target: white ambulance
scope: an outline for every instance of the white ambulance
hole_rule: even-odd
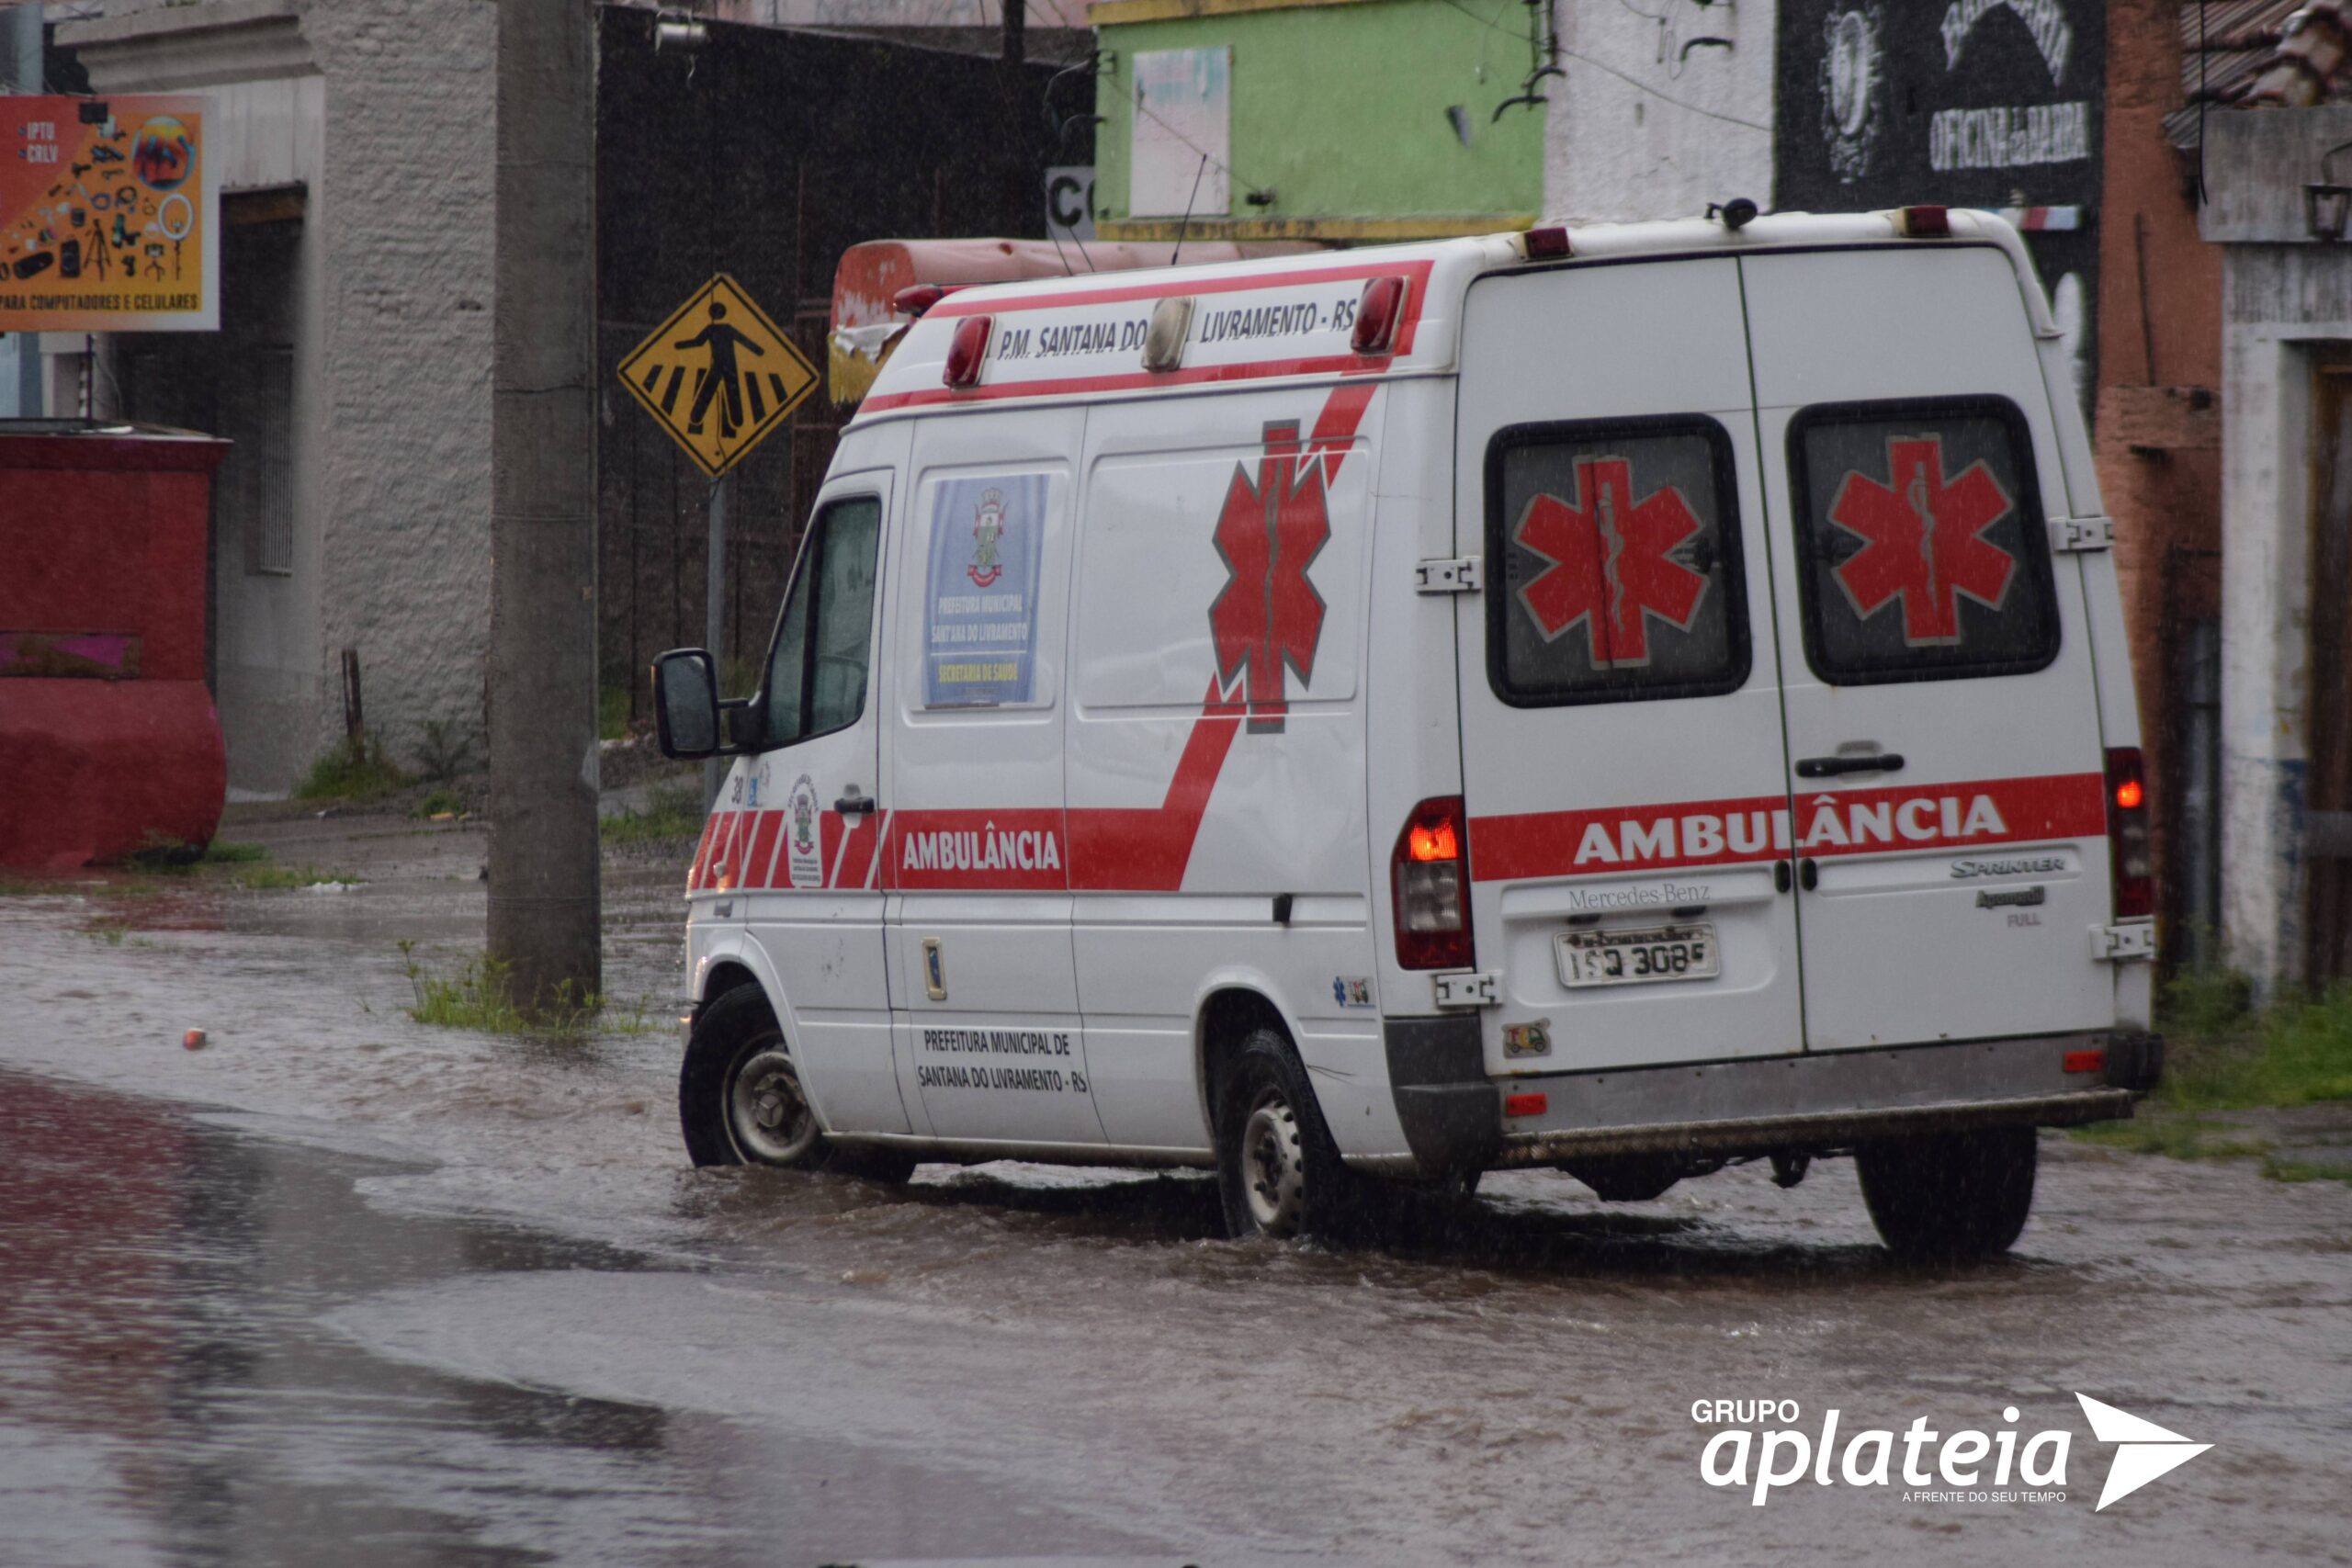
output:
[[[1879,1234],[1902,1252],[1981,1256],[2011,1244],[2031,1202],[2036,1129],[2125,1116],[2159,1070],[2150,1023],[2151,887],[2135,709],[2112,555],[2060,336],[2016,232],[1991,215],[1919,209],[1573,229],[948,291],[902,336],[842,438],[812,513],[757,694],[721,703],[706,652],[668,653],[654,667],[662,745],[671,756],[735,758],[689,876],[691,1019],[680,1103],[693,1158],[906,1174],[919,1159],[1209,1167],[1234,1233],[1295,1234],[1368,1197],[1380,1179],[1463,1191],[1487,1168],[1555,1167],[1611,1199],[1639,1200],[1730,1162],[1769,1158],[1785,1185],[1819,1156],[1853,1154]]]

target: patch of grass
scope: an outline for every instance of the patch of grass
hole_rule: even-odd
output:
[[[632,690],[628,685],[601,684],[598,694],[598,735],[600,739],[610,740],[622,739],[628,734],[631,716]]]
[[[266,845],[214,840],[201,848],[167,837],[151,833],[145,842],[124,862],[127,868],[140,873],[167,875],[192,875],[203,867],[259,863],[267,860]]]
[[[85,929],[85,934],[111,947],[120,947],[129,932],[128,923],[117,918],[102,917],[91,921]]]
[[[599,827],[604,840],[607,844],[638,844],[695,837],[701,831],[705,818],[700,785],[688,780],[663,780],[650,786],[645,810],[629,809],[603,818]]]
[[[2158,1019],[2166,1038],[2166,1074],[2154,1100],[2169,1110],[2195,1111],[2352,1100],[2352,984],[2340,984],[2317,996],[2284,999],[2258,1010],[2250,1009],[2243,977],[2209,972],[2183,974],[2165,986]]]
[[[2096,1123],[2076,1130],[2076,1136],[2085,1142],[2134,1153],[2160,1154],[2177,1159],[2215,1159],[2265,1156],[2271,1145],[2265,1140],[2245,1137],[2241,1130],[2195,1115],[2165,1112],[2160,1110],[2128,1120]]]
[[[377,798],[403,787],[410,781],[385,755],[379,744],[371,740],[364,748],[339,743],[320,755],[295,791],[297,798],[307,800],[365,800]]]
[[[640,1033],[650,1032],[649,1005],[643,998],[626,1014],[609,1010],[606,998],[595,992],[576,990],[568,980],[560,985],[551,1001],[538,1009],[537,1019],[527,1016],[514,999],[510,965],[481,953],[469,956],[452,972],[437,974],[416,956],[414,942],[403,939],[398,944],[415,1000],[407,1011],[416,1022],[571,1043],[603,1032]]]
[[[324,871],[311,865],[289,866],[272,864],[239,866],[222,879],[249,891],[275,891],[307,887],[317,885],[356,886],[364,879],[348,873]]]
[[[437,815],[463,813],[467,808],[466,799],[452,790],[435,789],[427,794],[413,809],[411,815],[416,818],[429,819]]]
[[[470,726],[453,720],[435,719],[425,721],[413,750],[419,772],[424,779],[440,784],[452,781],[472,765],[478,735]]]
[[[2263,1174],[2268,1179],[2288,1183],[2300,1183],[2324,1179],[2352,1183],[2352,1168],[2323,1165],[2265,1155],[2263,1160]]]

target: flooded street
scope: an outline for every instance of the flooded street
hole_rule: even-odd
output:
[[[2347,1562],[2343,1499],[2352,1467],[2352,1190],[2046,1140],[2036,1214],[2011,1259],[1961,1270],[1904,1269],[1878,1249],[1846,1160],[1782,1192],[1758,1166],[1683,1184],[1654,1202],[1611,1206],[1554,1172],[1491,1176],[1472,1209],[1421,1214],[1376,1246],[1218,1242],[1210,1185],[1195,1176],[930,1166],[903,1191],[842,1178],[687,1167],[675,1127],[676,874],[665,862],[609,871],[607,988],[648,1022],[574,1046],[532,1044],[413,1023],[398,939],[439,963],[481,940],[475,836],[273,825],[276,859],[351,866],[368,879],[350,891],[89,890],[0,898],[0,1563],[816,1563],[1035,1558],[1162,1563],[1834,1560]],[[1702,1480],[1695,1399],[1795,1400],[1807,1433],[1835,1406],[1846,1427],[2060,1429],[2071,1436],[2064,1502],[1933,1502],[1892,1486],[1789,1484],[1763,1506]],[[2111,1456],[2075,1404],[2078,1391],[2213,1448],[2127,1499],[2093,1512]]]

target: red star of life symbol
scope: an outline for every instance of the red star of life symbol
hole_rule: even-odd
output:
[[[1833,571],[1858,616],[1865,619],[1896,598],[1901,602],[1905,642],[1911,647],[1955,645],[1962,641],[1957,599],[1962,595],[1994,611],[2000,610],[2016,565],[2015,556],[1981,537],[1984,531],[2009,513],[2014,503],[1981,459],[1946,483],[1941,436],[1892,437],[1887,443],[1891,485],[1855,470],[1847,473],[1828,511],[1829,522],[1864,541],[1862,548]]]
[[[1595,668],[1646,666],[1651,657],[1647,622],[1653,617],[1685,632],[1691,628],[1708,582],[1705,575],[1674,557],[1702,527],[1678,488],[1668,485],[1635,502],[1630,460],[1622,457],[1605,456],[1576,460],[1576,489],[1583,506],[1541,491],[1529,502],[1511,535],[1516,543],[1551,564],[1518,595],[1549,643],[1582,623]]]
[[[1303,685],[1310,680],[1326,609],[1322,599],[1306,573],[1330,536],[1325,453],[1319,445],[1312,454],[1303,451],[1297,421],[1268,422],[1254,481],[1246,465],[1238,464],[1212,537],[1231,575],[1209,610],[1218,680],[1227,690],[1242,678],[1251,731],[1280,730],[1286,709],[1284,666],[1295,671]]]

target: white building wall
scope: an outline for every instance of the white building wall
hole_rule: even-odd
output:
[[[471,0],[370,0],[369,4],[300,4],[299,0],[209,0],[188,6],[118,4],[103,17],[62,28],[101,92],[200,91],[210,100],[207,154],[220,160],[224,195],[279,186],[303,187],[302,240],[294,287],[293,569],[287,576],[247,573],[240,539],[219,540],[215,604],[218,694],[234,790],[282,795],[342,736],[341,650],[359,652],[368,728],[397,763],[412,763],[428,721],[480,738],[489,603],[489,405],[495,7]]]
[[[1745,196],[1769,210],[1772,190],[1772,122],[1776,7],[1760,0],[1554,0],[1565,80],[1547,80],[1545,213],[1572,222],[1672,218],[1701,214],[1709,203]]]
[[[2230,246],[2224,276],[2222,510],[2222,922],[2229,961],[2265,987],[2301,979],[2305,774],[2308,743],[2312,408],[2317,354],[2352,350],[2352,264],[2315,246]]]
[[[2352,141],[2352,106],[2216,112],[2208,122],[2206,157],[2211,200],[2199,212],[2200,235],[2223,246],[2222,311],[2222,931],[2228,961],[2252,976],[2263,995],[2305,979],[2303,910],[2309,852],[2304,788],[2309,750],[2313,420],[2319,361],[2352,357],[2352,251],[2311,234],[2301,188],[2327,148]]]
[[[479,738],[483,721],[483,674],[490,612],[491,410],[496,7],[471,0],[376,0],[366,6],[315,6],[305,21],[328,73],[324,170],[322,416],[334,432],[323,472],[328,522],[322,535],[321,670],[312,752],[342,739],[341,649],[359,652],[368,728],[399,764],[412,764],[428,722]]]

